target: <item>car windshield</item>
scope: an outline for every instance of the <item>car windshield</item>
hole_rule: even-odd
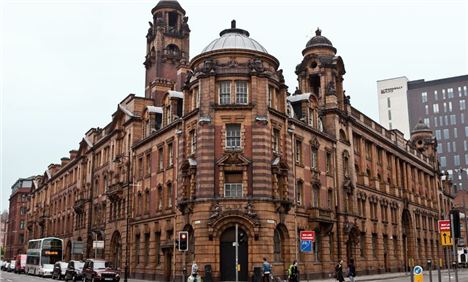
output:
[[[82,269],[84,265],[84,262],[75,262],[74,265],[75,268],[78,269]]]
[[[98,261],[94,262],[94,268],[97,269],[104,269],[109,266],[108,265],[106,262],[96,262]]]

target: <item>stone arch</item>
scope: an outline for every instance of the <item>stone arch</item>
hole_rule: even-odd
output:
[[[273,248],[274,258],[273,258],[275,262],[283,263],[283,264],[288,262],[291,261],[290,253],[290,249],[288,245],[288,243],[290,239],[289,233],[287,228],[283,223],[279,223],[276,227],[274,231],[273,238]]]
[[[113,266],[117,268],[122,268],[122,264],[121,260],[122,256],[122,243],[121,236],[120,232],[116,230],[113,234],[111,240],[110,253],[111,255],[110,260]]]
[[[412,226],[413,226],[411,214],[408,209],[404,209],[402,213],[402,241],[403,251],[404,265],[409,271],[410,267],[410,259],[414,260],[415,252],[415,241],[414,232]]]

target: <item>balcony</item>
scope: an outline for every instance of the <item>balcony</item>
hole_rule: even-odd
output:
[[[106,194],[108,197],[110,201],[115,201],[119,200],[123,198],[123,194],[124,186],[125,186],[123,182],[116,182],[116,183],[109,186],[106,192]]]
[[[74,205],[74,209],[76,213],[79,213],[77,214],[83,213],[86,200],[84,199],[79,199],[75,201]]]
[[[309,221],[314,222],[331,223],[335,222],[332,210],[314,207],[311,207],[307,209],[307,210]]]

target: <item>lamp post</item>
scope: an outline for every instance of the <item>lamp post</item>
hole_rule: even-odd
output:
[[[131,184],[131,153],[130,149],[127,155],[128,156],[122,155],[120,156],[115,159],[115,162],[121,163],[124,159],[127,159],[127,191],[126,224],[126,235],[125,256],[125,261],[124,278],[124,282],[128,282],[129,272],[129,225],[130,203],[130,189],[132,185]]]

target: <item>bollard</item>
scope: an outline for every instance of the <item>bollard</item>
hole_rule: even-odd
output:
[[[413,282],[414,282],[414,271],[412,267],[410,270],[410,281]]]
[[[438,278],[438,282],[442,282],[441,271],[439,263],[437,266]]]
[[[430,282],[432,282],[432,261],[430,258],[427,262],[427,266],[429,270],[429,278]]]

